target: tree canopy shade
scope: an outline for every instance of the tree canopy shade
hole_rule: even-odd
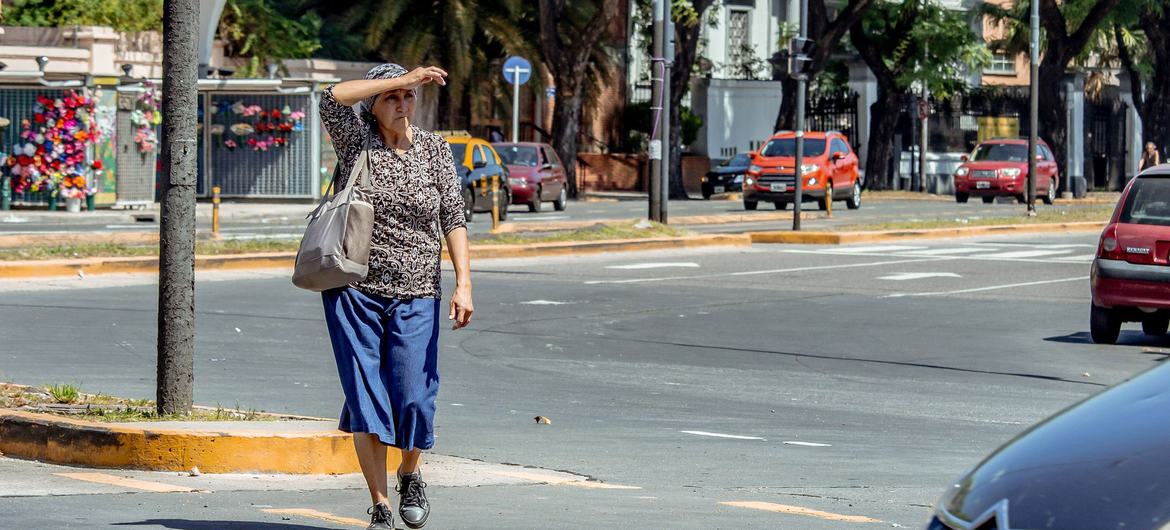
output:
[[[1160,0],[1124,0],[1110,17],[1114,18],[1110,32],[1115,46],[1118,62],[1130,79],[1134,103],[1142,122],[1143,141],[1153,141],[1164,157],[1170,146],[1170,7]]]
[[[312,11],[304,12],[294,18],[288,14],[299,12],[305,2],[298,0],[227,0],[218,26],[217,37],[224,41],[226,56],[247,58],[245,68],[239,73],[243,77],[261,77],[266,64],[284,59],[305,58],[311,57],[322,46],[319,36],[322,26],[322,18]]]
[[[162,31],[163,0],[13,0],[5,6],[1,20],[4,24],[16,26],[55,27],[78,25],[95,25],[110,26],[117,30],[129,32],[154,30]]]

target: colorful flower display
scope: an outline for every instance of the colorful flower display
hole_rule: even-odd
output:
[[[212,127],[212,134],[221,136],[222,145],[231,151],[244,144],[254,151],[261,151],[288,146],[291,134],[304,132],[304,120],[306,115],[303,109],[294,111],[287,105],[282,108],[265,109],[259,105],[247,105],[242,101],[219,100],[214,103],[215,111],[238,121],[227,127],[219,125]]]
[[[15,193],[48,191],[66,197],[86,196],[95,192],[91,185],[91,167],[87,158],[87,149],[101,134],[94,119],[95,101],[87,94],[70,91],[57,98],[41,95],[36,98],[32,117],[22,119],[19,140],[4,161],[3,168],[11,178]]]
[[[158,141],[155,129],[162,121],[162,116],[156,99],[157,95],[153,85],[148,81],[144,83],[145,90],[138,96],[135,109],[131,112],[130,121],[136,128],[134,139],[140,153],[151,153],[157,148]]]

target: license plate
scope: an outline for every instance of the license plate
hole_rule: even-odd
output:
[[[724,193],[726,189],[724,186],[715,186],[713,190],[714,193]]]
[[[770,186],[770,192],[783,192],[787,191],[787,185],[782,183],[771,183]]]
[[[976,188],[979,189],[986,189],[990,188],[990,182],[986,181],[978,181],[980,182],[976,182]]]

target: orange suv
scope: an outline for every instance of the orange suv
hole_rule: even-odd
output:
[[[804,136],[802,201],[816,201],[821,210],[827,209],[828,201],[844,200],[849,209],[858,209],[861,205],[861,184],[858,159],[844,134],[831,130],[830,132],[806,132]],[[795,188],[795,157],[796,135],[791,131],[783,131],[774,135],[757,151],[752,154],[752,160],[745,177],[743,191],[744,206],[746,210],[756,210],[760,201],[772,202],[778,210],[783,210],[794,200]]]

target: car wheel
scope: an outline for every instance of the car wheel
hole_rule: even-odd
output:
[[[1027,198],[1026,194],[1019,194],[1015,196],[1016,199],[1019,204],[1027,204]]]
[[[500,222],[507,220],[508,208],[511,202],[511,198],[510,193],[504,190],[499,191],[500,199],[499,214],[498,218]]]
[[[1108,308],[1099,307],[1095,305],[1091,305],[1090,323],[1090,331],[1093,342],[1099,344],[1115,344],[1119,336],[1120,330],[1121,322],[1114,311]]]
[[[758,201],[754,201],[744,200],[743,203],[745,210],[752,211],[757,210],[758,206]]]
[[[861,208],[862,196],[861,181],[855,181],[852,190],[851,195],[846,202],[847,208],[855,210]]]
[[[542,188],[538,187],[534,193],[534,196],[532,201],[528,203],[529,212],[536,213],[540,213],[542,210]]]
[[[774,201],[774,205],[776,210],[780,210],[782,211],[787,209],[788,203],[784,201]]]
[[[472,222],[474,211],[474,194],[471,188],[465,188],[463,194],[465,222],[469,223]]]
[[[965,193],[956,193],[955,195],[955,199],[957,203],[967,203],[969,198],[969,195]]]
[[[1160,313],[1149,316],[1142,321],[1142,330],[1145,335],[1158,337],[1165,336],[1170,326],[1170,316]]]
[[[1051,205],[1054,203],[1056,196],[1056,190],[1057,186],[1054,180],[1050,180],[1047,192],[1042,199],[1045,205]]]
[[[713,189],[707,185],[703,185],[701,190],[702,196],[704,200],[710,200],[713,193]]]
[[[991,204],[995,202],[995,197],[993,196],[985,196],[981,198],[983,203],[986,204]]]
[[[554,202],[554,209],[557,211],[564,211],[567,205],[567,190],[563,186],[557,198]]]

